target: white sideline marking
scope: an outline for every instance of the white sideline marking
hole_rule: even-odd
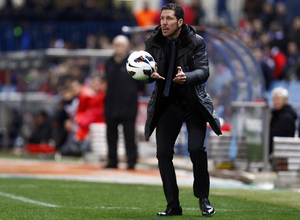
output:
[[[138,207],[109,207],[101,206],[101,209],[121,209],[136,210],[141,208]]]
[[[12,195],[13,194],[9,194],[1,192],[0,191],[0,196],[1,196],[17,200],[22,201],[26,203],[30,203],[43,206],[48,207],[60,207],[60,206],[52,204],[41,202],[29,199],[24,197]]]

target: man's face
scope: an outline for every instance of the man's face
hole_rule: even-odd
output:
[[[113,43],[113,48],[116,56],[125,56],[129,48],[127,44],[121,40],[115,40],[117,41]]]
[[[275,110],[280,110],[283,106],[287,104],[287,100],[283,98],[280,94],[276,93],[273,96],[273,106]]]
[[[180,32],[182,24],[183,24],[183,19],[179,19],[178,21],[175,15],[175,11],[171,10],[163,10],[161,13],[161,24],[162,32],[163,36],[168,38],[171,40],[177,38]]]

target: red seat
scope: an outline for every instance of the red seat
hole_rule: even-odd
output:
[[[56,152],[56,150],[54,146],[47,144],[40,144],[31,143],[27,144],[26,148],[29,152],[34,153],[42,153],[51,154]]]

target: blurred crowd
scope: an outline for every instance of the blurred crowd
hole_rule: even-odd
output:
[[[122,21],[127,20],[129,21],[133,19],[132,11],[126,6],[126,2],[123,0],[119,7],[115,7],[113,1],[107,0],[102,1],[92,0],[68,0],[57,2],[59,1],[47,0],[40,1],[34,0],[29,0],[19,1],[18,0],[19,4],[14,3],[17,1],[9,0],[5,0],[5,4],[0,11],[0,20],[3,22],[38,22],[61,21]]]
[[[35,151],[50,152],[57,151],[64,155],[75,156],[82,156],[83,153],[89,151],[89,125],[92,123],[104,123],[104,100],[106,92],[106,81],[103,75],[97,72],[90,76],[85,75],[85,59],[70,59],[55,66],[54,70],[48,70],[52,73],[44,76],[51,82],[46,87],[44,83],[35,82],[34,76],[24,76],[31,79],[27,84],[26,92],[31,91],[39,87],[39,91],[51,92],[54,98],[56,104],[51,108],[43,108],[40,106],[32,106],[32,103],[24,98],[23,103],[31,109],[11,108],[11,113],[6,116],[6,122],[8,126],[7,133],[1,132],[0,137],[2,144],[4,143],[5,133],[8,137],[8,147],[18,154],[24,151],[24,145]],[[39,149],[34,146],[38,146],[43,143],[43,149]],[[31,84],[37,84],[34,89]],[[36,74],[36,79],[40,78]]]
[[[96,1],[98,0],[67,0],[61,1],[45,0],[41,1],[35,0],[23,0],[19,1],[9,0],[3,0],[5,1],[0,8],[0,18],[1,22],[35,22],[64,21],[111,21],[115,22],[122,21],[130,21],[133,26],[137,24],[141,26],[145,26],[159,23],[159,9],[150,7],[151,2],[147,0],[142,2],[142,8],[133,13],[131,8],[129,8],[125,1],[120,1],[120,4],[115,4],[114,1],[108,0]],[[175,1],[171,0],[162,0],[161,5],[168,3],[175,2],[182,5],[186,13],[186,22],[193,25],[198,25],[203,13],[200,0],[192,0],[192,4],[183,4],[184,1],[178,0]]]
[[[257,60],[260,62],[265,78],[267,90],[272,80],[292,80],[296,81],[300,79],[300,63],[299,58],[300,36],[300,17],[288,11],[287,7],[288,1],[284,0],[244,0],[242,7],[243,15],[238,21],[234,23],[232,14],[228,7],[229,5],[227,0],[217,0],[215,6],[216,15],[214,21],[208,21],[206,18],[209,12],[204,10],[204,4],[202,0],[197,0],[188,1],[176,0],[162,0],[161,5],[171,2],[175,2],[181,4],[185,12],[185,22],[194,26],[210,26],[224,30],[243,41],[252,51]],[[159,8],[151,8],[151,2],[146,0],[141,2],[141,8],[134,11],[126,5],[126,1],[120,1],[120,4],[116,4],[112,1],[80,0],[65,0],[60,3],[50,0],[41,1],[29,0],[24,0],[22,4],[15,5],[12,0],[7,0],[0,10],[0,22],[8,22],[23,23],[23,27],[27,27],[24,23],[54,21],[58,22],[67,21],[77,22],[78,21],[87,21],[91,22],[98,21],[122,22],[126,21],[129,26],[135,26],[137,25],[141,27],[152,26],[159,24]],[[92,49],[105,49],[110,48],[110,42],[112,37],[104,33],[91,33],[86,35],[85,48]],[[79,46],[71,42],[67,42],[65,38],[53,39],[48,44],[49,47],[60,48],[75,48]],[[134,34],[130,37],[133,49],[139,49],[143,48],[144,36]],[[25,33],[22,47],[26,48],[26,42]]]
[[[50,68],[39,70],[34,68],[22,74],[12,71],[0,71],[0,92],[44,92],[60,98],[60,104],[50,113],[44,110],[39,110],[30,116],[17,116],[23,120],[12,121],[10,131],[12,140],[11,145],[15,145],[22,135],[24,142],[41,143],[49,143],[52,139],[55,143],[55,148],[61,150],[67,142],[76,145],[81,144],[85,148],[84,141],[88,131],[88,120],[82,120],[90,117],[92,121],[103,122],[103,100],[105,96],[106,85],[103,62],[99,62],[91,71],[90,60],[83,58],[69,58],[65,59],[53,59],[48,62]],[[211,23],[207,23],[204,18],[206,13],[203,8],[203,0],[192,0],[190,5],[180,1],[161,1],[161,4],[176,2],[182,5],[186,15],[185,19],[186,23],[196,26],[201,25],[210,26],[226,31],[246,44],[260,64],[264,75],[266,90],[270,88],[272,81],[277,80],[300,81],[300,16],[295,16],[287,10],[286,1],[275,0],[271,1],[261,0],[245,0],[243,7],[244,16],[234,25],[226,0],[218,0],[216,4],[217,19]],[[150,7],[149,1],[144,1],[142,7],[133,13],[123,1],[116,7],[111,0],[102,1],[90,0],[69,0],[63,1],[58,5],[51,0],[38,1],[28,0],[18,6],[13,5],[12,0],[6,0],[6,4],[0,10],[0,22],[28,22],[37,21],[41,22],[48,21],[129,21],[132,26],[137,25],[141,27],[159,25],[159,10]],[[111,36],[106,35],[88,34],[86,38],[85,49],[112,49]],[[130,36],[131,50],[143,49],[146,35],[134,34]],[[68,48],[68,42],[64,42],[63,39],[57,39],[51,43],[50,47],[63,48]],[[38,133],[50,129],[46,136]],[[80,110],[80,103],[85,103],[84,108]]]
[[[276,1],[274,4],[267,1],[256,0],[254,1],[246,1],[244,7],[245,16],[239,23],[236,32],[237,36],[251,49],[254,55],[261,65],[264,75],[266,83],[266,88],[269,89],[270,83],[274,80],[300,81],[300,53],[299,49],[300,45],[300,16],[294,16],[287,9],[285,1]]]

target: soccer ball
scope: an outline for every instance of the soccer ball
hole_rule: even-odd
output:
[[[140,51],[136,51],[131,54],[128,58],[126,65],[126,68],[129,75],[133,78],[137,80],[143,80],[147,79],[151,75],[154,70],[155,66],[155,62],[153,57],[148,52],[141,50]]]

